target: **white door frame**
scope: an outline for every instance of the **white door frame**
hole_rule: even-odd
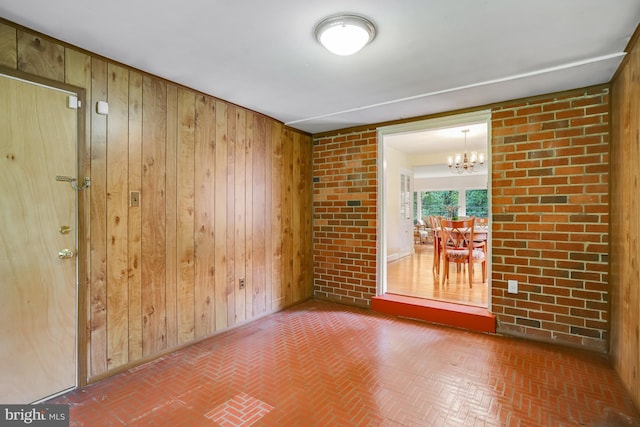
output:
[[[378,160],[377,176],[378,182],[377,215],[377,272],[376,295],[383,295],[387,290],[387,266],[386,257],[387,252],[386,231],[386,199],[387,193],[386,182],[385,137],[389,135],[414,132],[425,130],[460,126],[469,123],[487,122],[487,162],[488,174],[487,191],[489,207],[491,204],[491,143],[491,109],[478,111],[410,122],[394,125],[385,126],[377,128]],[[488,300],[488,307],[491,311],[491,300],[490,281],[489,279]],[[491,277],[491,263],[488,263],[488,277]],[[489,245],[489,259],[491,259],[491,245]]]

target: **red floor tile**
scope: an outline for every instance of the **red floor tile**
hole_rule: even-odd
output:
[[[481,307],[423,298],[401,295],[390,293],[373,297],[371,306],[372,310],[383,313],[445,325],[474,331],[496,333],[496,318],[488,309]]]
[[[429,324],[320,301],[310,301],[219,335],[83,389],[74,391],[51,401],[70,405],[71,426],[249,426],[595,426],[640,425],[640,416],[605,356],[581,351]]]
[[[244,427],[253,425],[256,423],[271,411],[273,407],[244,393],[240,393],[229,400],[218,406],[205,415],[205,417],[217,423],[223,427]]]

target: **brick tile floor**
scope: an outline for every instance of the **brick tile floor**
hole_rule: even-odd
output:
[[[71,426],[112,426],[373,426],[640,426],[640,415],[604,355],[422,323],[321,301],[309,301],[289,309],[226,332],[85,388],[76,390],[50,402],[70,404]]]

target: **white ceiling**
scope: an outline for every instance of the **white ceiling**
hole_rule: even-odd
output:
[[[471,122],[460,126],[450,126],[420,130],[412,132],[388,134],[384,136],[384,143],[386,147],[391,147],[397,150],[408,154],[414,174],[414,178],[424,178],[451,177],[452,172],[447,165],[448,157],[465,151],[465,137],[462,130],[467,129],[466,148],[467,153],[474,151],[485,154],[485,158],[488,158],[488,125],[486,121],[475,123]],[[477,164],[475,170],[478,175],[487,175],[487,163],[483,165]]]
[[[488,135],[487,122],[482,123],[475,123],[452,127],[446,127],[438,129],[421,130],[416,132],[406,133],[395,133],[384,137],[385,144],[410,155],[414,155],[421,154],[427,151],[434,153],[446,153],[442,161],[446,162],[448,155],[453,152],[460,152],[464,150],[465,146],[465,136],[462,130],[468,130],[466,137],[466,145],[467,151],[485,151],[488,140]]]
[[[0,13],[2,17],[112,59],[265,114],[309,133],[314,133],[471,107],[517,98],[609,82],[622,58],[624,49],[640,19],[640,0],[324,0],[320,1],[278,0],[189,0],[173,1],[1,0]],[[313,37],[314,25],[326,16],[344,12],[362,14],[378,26],[375,42],[351,57],[340,57],[325,51]]]

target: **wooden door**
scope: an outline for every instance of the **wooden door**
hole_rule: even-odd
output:
[[[69,93],[0,75],[0,403],[30,403],[76,386],[76,338],[77,334],[76,265],[76,209],[77,194],[68,182],[56,181],[56,175],[76,177],[77,160],[77,110],[68,107]],[[72,257],[61,259],[58,252],[64,249],[71,251]]]

